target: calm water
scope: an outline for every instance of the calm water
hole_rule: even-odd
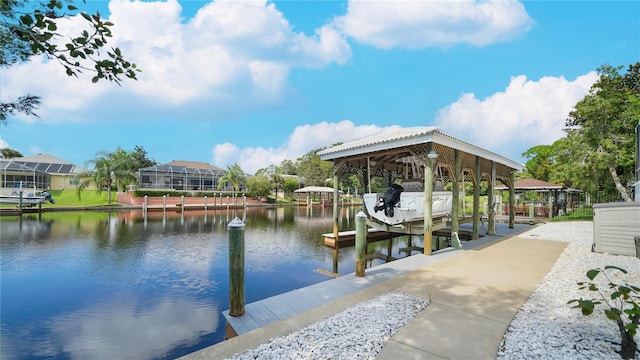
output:
[[[279,207],[275,208],[250,208],[246,211],[221,211],[174,213],[150,213],[145,221],[140,211],[102,212],[47,213],[21,218],[5,217],[0,219],[1,321],[1,359],[151,359],[174,358],[224,340],[225,319],[220,313],[228,308],[228,241],[227,224],[236,216],[245,221],[245,282],[247,303],[330,279],[314,270],[321,269],[346,274],[355,271],[354,248],[340,249],[337,265],[333,259],[333,250],[325,247],[321,233],[332,232],[332,209]],[[358,208],[342,208],[341,230],[355,229],[354,217]],[[393,250],[406,245],[405,238],[393,239]],[[388,241],[369,246],[385,253]]]

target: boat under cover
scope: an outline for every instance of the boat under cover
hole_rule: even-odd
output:
[[[385,224],[392,225],[401,225],[408,223],[424,220],[425,207],[425,203],[424,199],[425,195],[423,191],[401,192],[399,202],[393,206],[393,211],[386,211],[381,209],[381,199],[385,195],[382,193],[364,193],[363,200],[367,213],[376,220]],[[432,197],[432,217],[442,217],[451,215],[453,194],[451,191],[434,191]]]

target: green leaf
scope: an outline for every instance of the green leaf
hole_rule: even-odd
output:
[[[593,280],[600,272],[600,270],[596,269],[591,269],[593,270],[589,270],[586,275],[590,280]]]
[[[604,311],[607,318],[611,320],[616,321],[619,319],[619,314],[615,311],[612,309],[607,309]]]
[[[21,23],[28,27],[30,27],[33,23],[33,18],[28,14],[26,14],[20,17],[20,19]]]
[[[627,272],[626,270],[616,266],[611,265],[607,265],[606,267],[605,265],[605,270],[610,269],[618,270],[625,274],[627,274]]]

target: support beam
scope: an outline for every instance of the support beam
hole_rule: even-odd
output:
[[[454,153],[454,163],[453,170],[451,178],[452,182],[452,209],[451,216],[452,220],[451,231],[453,233],[459,233],[459,190],[460,186],[461,166],[459,150],[455,148]]]
[[[427,143],[426,146],[425,172],[424,181],[424,193],[425,191],[424,202],[424,254],[427,255],[431,255],[432,251],[432,230],[433,226],[432,209],[433,183],[433,164],[434,160],[431,156],[432,147],[432,143]]]
[[[480,157],[476,155],[475,160],[474,180],[473,189],[473,231],[472,240],[479,240],[479,224],[480,216],[479,211],[480,203],[480,186],[481,176]]]
[[[509,228],[514,228],[515,224],[515,171],[512,171],[510,175],[509,198]]]
[[[338,206],[339,184],[339,180],[337,172],[337,167],[334,163],[334,168],[333,181],[334,185],[333,198],[333,233],[336,245],[339,243],[339,211]],[[338,272],[337,268],[338,260],[338,246],[335,246],[333,254],[333,272],[336,273]]]
[[[495,228],[495,222],[494,199],[494,193],[496,178],[496,166],[494,161],[491,161],[491,178],[489,182],[488,191],[488,197],[487,201],[488,207],[488,218],[487,235],[496,235]]]

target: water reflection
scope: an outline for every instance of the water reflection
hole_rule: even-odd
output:
[[[232,211],[185,212],[149,212],[146,216],[141,211],[50,213],[19,218],[4,217],[0,222],[0,290],[1,359],[81,358],[156,359],[177,357],[224,340],[224,319],[220,312],[228,308],[228,248],[227,225],[236,216],[245,220],[246,303],[330,279],[314,271],[318,269],[332,270],[334,252],[324,246],[321,234],[332,230],[332,209],[297,207],[273,207]],[[353,249],[343,249],[337,259],[342,274],[355,271]],[[341,214],[341,230],[349,230],[357,209],[345,208]]]

